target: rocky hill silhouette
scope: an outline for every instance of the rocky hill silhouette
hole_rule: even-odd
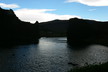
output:
[[[81,19],[75,18],[73,18],[69,20],[69,23],[67,35],[67,41],[69,45],[76,46],[84,46],[92,44],[97,44],[108,45],[108,22],[104,22],[91,20]]]
[[[68,23],[69,25],[68,20],[52,20],[54,21],[43,22],[39,24],[40,26],[40,35],[43,37],[56,37],[60,36],[61,37],[65,36],[66,37],[68,25]]]
[[[45,22],[39,23],[37,20],[36,23],[32,24],[30,22],[26,22],[22,21],[15,15],[13,9],[7,10],[0,8],[0,38],[0,42],[1,40],[0,46],[12,46],[24,44],[34,44],[39,42],[40,35],[42,37],[51,37],[66,36],[67,38],[67,42],[69,45],[78,46],[83,46],[93,44],[99,44],[108,45],[108,22],[103,22],[99,21],[91,20],[84,19],[72,18],[69,20],[56,20]]]
[[[39,25],[38,24],[40,23],[36,22],[35,24],[32,24],[28,22],[24,22],[22,21],[15,15],[13,10],[12,9],[8,10],[7,10],[0,8],[0,42],[1,40],[0,46],[11,46],[23,44],[27,44],[38,43],[39,37],[39,32],[38,27]]]

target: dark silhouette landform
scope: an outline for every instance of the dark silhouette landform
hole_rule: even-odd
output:
[[[67,35],[68,21],[69,20],[52,20],[54,21],[43,22],[39,24],[40,26],[40,36],[43,37],[66,37]]]
[[[0,8],[0,46],[4,46],[2,47],[8,46],[6,47],[11,46],[25,44],[33,44],[38,43],[40,37],[39,36],[39,28],[38,30],[39,24],[38,26],[39,22],[38,24],[37,20],[35,24],[32,24],[28,22],[21,21],[14,13],[12,9],[8,10],[7,10]]]
[[[67,35],[67,42],[69,45],[76,46],[84,46],[93,44],[97,44],[108,45],[108,22],[103,22],[91,20],[81,19],[75,18],[73,18],[69,20],[69,23]]]
[[[25,22],[20,20],[14,13],[12,9],[8,10],[7,10],[0,8],[0,42],[1,40],[0,46],[10,46],[26,44],[37,44],[39,42],[39,38],[42,37],[67,37],[67,41],[68,45],[73,46],[83,46],[93,44],[99,44],[108,45],[108,22],[104,22],[92,20],[80,19],[76,18],[72,18],[69,20],[56,20],[45,22],[41,22],[40,24],[37,20],[34,24],[32,24],[29,22]]]

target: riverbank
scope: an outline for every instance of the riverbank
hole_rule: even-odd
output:
[[[107,63],[96,65],[90,65],[83,67],[73,69],[68,72],[108,72],[108,61]]]

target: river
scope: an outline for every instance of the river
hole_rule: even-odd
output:
[[[43,37],[42,39],[41,37],[39,44],[35,45],[25,45],[19,46],[12,48],[10,48],[0,49],[0,72],[66,72],[70,70],[70,69],[76,67],[72,64],[75,64],[80,67],[88,64],[94,64],[103,63],[108,61],[108,47],[100,45],[93,45],[86,47],[88,48],[82,48],[84,49],[77,50],[74,48],[70,48],[66,43],[66,38],[64,37],[51,38],[47,38]]]

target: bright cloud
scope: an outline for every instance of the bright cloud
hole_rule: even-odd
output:
[[[108,6],[108,0],[66,0],[66,2],[77,2],[90,6]]]
[[[10,4],[0,3],[0,7],[7,8],[18,8],[20,7],[16,4]]]
[[[64,20],[75,17],[81,18],[79,16],[71,15],[61,15],[50,13],[47,12],[50,11],[55,11],[55,9],[19,9],[15,11],[15,13],[21,20],[30,22],[34,23],[36,21],[42,22],[49,21],[57,19]]]

